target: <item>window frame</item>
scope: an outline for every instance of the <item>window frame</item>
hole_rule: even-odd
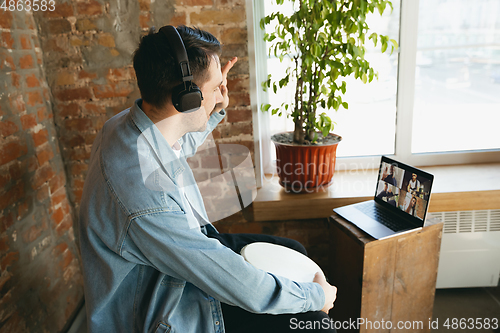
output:
[[[428,153],[411,153],[412,135],[412,128],[415,88],[415,79],[418,29],[419,0],[400,0],[401,5],[399,35],[400,46],[398,50],[399,55],[397,81],[395,154],[387,155],[389,157],[414,166],[427,166],[500,162],[500,148],[487,150]],[[264,0],[246,0],[250,71],[250,95],[252,104],[257,184],[260,187],[264,176],[264,167],[270,163],[270,153],[267,147],[263,143],[262,133],[267,133],[265,129],[269,127],[269,115],[260,111],[260,105],[268,101],[267,93],[261,89],[261,84],[267,77],[267,52],[263,38],[264,34],[259,25],[260,18],[264,17]],[[344,170],[362,170],[378,168],[380,161],[380,156],[375,156],[337,157],[337,169]]]

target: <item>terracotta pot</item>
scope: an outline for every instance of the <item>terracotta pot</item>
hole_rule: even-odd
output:
[[[338,141],[332,144],[312,145],[302,145],[282,143],[278,142],[272,137],[271,139],[276,147],[277,163],[277,170],[280,185],[289,191],[297,193],[306,192],[315,192],[321,187],[329,185],[332,181],[335,169],[337,144],[341,141],[341,137],[335,134],[330,133],[330,135],[335,137]]]

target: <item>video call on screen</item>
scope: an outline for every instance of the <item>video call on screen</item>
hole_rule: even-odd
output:
[[[383,162],[381,167],[377,189],[376,197],[380,199],[410,215],[423,220],[430,195],[431,180],[425,178],[410,171],[398,167],[389,163]]]

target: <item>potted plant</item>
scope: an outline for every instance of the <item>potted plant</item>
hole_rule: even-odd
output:
[[[348,108],[348,104],[341,98],[346,91],[347,85],[343,78],[352,75],[366,83],[373,80],[378,75],[365,58],[365,42],[371,39],[376,47],[379,42],[383,53],[391,46],[391,50],[397,49],[397,42],[387,36],[373,32],[369,35],[369,28],[365,20],[367,15],[377,10],[381,16],[388,6],[392,8],[391,2],[386,0],[348,0],[342,1],[326,0],[275,0],[279,6],[286,1],[294,6],[294,13],[288,16],[278,12],[271,13],[260,21],[260,27],[264,30],[266,25],[276,24],[274,32],[265,34],[264,40],[271,43],[269,54],[278,57],[282,62],[286,56],[290,59],[290,64],[282,77],[276,78],[269,76],[262,84],[264,90],[271,89],[275,92],[288,85],[296,86],[293,101],[282,103],[279,107],[264,103],[260,108],[264,111],[271,111],[273,115],[292,117],[295,125],[294,132],[276,134],[272,138],[277,150],[277,169],[281,185],[294,192],[310,191],[328,184],[332,181],[335,166],[337,145],[342,137],[331,133],[335,124],[325,112],[318,114],[318,110]]]

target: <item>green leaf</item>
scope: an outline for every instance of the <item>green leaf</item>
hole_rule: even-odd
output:
[[[362,73],[362,76],[361,77],[364,84],[366,84],[368,78],[367,77],[366,73]]]
[[[388,45],[387,42],[384,41],[381,48],[381,52],[384,53],[386,50]]]

